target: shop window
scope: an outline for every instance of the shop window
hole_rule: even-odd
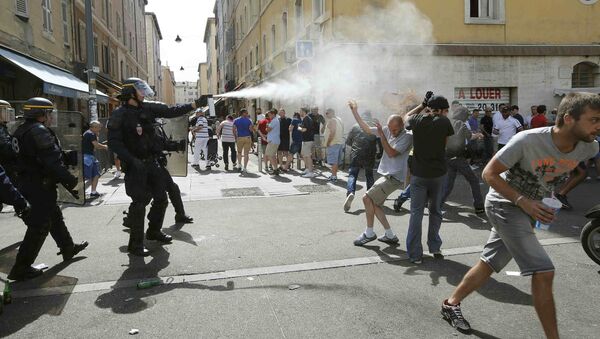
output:
[[[583,62],[574,66],[572,76],[572,88],[586,88],[600,86],[600,69],[599,65],[589,62]]]
[[[465,24],[505,24],[505,0],[464,0],[465,10]]]

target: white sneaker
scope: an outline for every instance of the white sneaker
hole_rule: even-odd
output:
[[[350,210],[351,204],[355,196],[355,194],[354,193],[350,193],[346,198],[345,200],[344,207],[344,212],[348,212]]]
[[[121,176],[121,171],[118,170],[114,172],[114,179],[119,179]]]
[[[302,177],[307,178],[313,178],[317,176],[317,174],[313,172],[309,172],[311,171],[307,172],[303,175],[302,176]]]

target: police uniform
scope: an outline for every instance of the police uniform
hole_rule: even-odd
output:
[[[43,98],[31,98],[24,106],[25,123],[17,128],[13,136],[13,147],[17,154],[17,165],[18,189],[31,205],[31,212],[24,219],[27,226],[25,237],[19,249],[15,262],[8,279],[23,280],[39,275],[42,271],[31,267],[49,233],[55,241],[65,261],[69,260],[87,246],[87,242],[75,245],[65,224],[61,210],[57,203],[57,184],[62,184],[67,190],[72,191],[78,183],[77,178],[70,173],[64,164],[63,155],[59,142],[54,132],[36,119],[53,110],[53,103]]]
[[[28,206],[27,202],[25,199],[18,191],[13,185],[5,171],[1,165],[0,168],[0,202],[15,206],[15,211],[19,216]]]
[[[165,243],[171,242],[171,237],[161,231],[166,208],[168,204],[164,172],[158,160],[162,151],[157,145],[154,124],[157,117],[170,118],[184,115],[193,109],[192,104],[170,107],[161,103],[137,102],[138,106],[128,105],[128,99],[134,99],[135,92],[127,92],[128,85],[140,83],[147,86],[141,79],[127,79],[124,84],[124,90],[121,95],[122,105],[112,113],[107,126],[108,130],[108,147],[120,157],[125,174],[125,184],[126,194],[131,197],[132,201],[129,208],[128,219],[131,230],[128,248],[128,252],[137,255],[149,255],[143,244],[145,208],[152,198],[153,203],[147,217],[149,221],[146,236],[146,240],[155,240]]]

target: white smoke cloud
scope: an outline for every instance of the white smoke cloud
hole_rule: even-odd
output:
[[[313,67],[311,74],[306,77],[298,75],[288,79],[271,82],[267,81],[255,87],[225,94],[224,96],[243,98],[261,98],[279,103],[289,111],[298,109],[300,105],[320,107],[322,112],[326,108],[334,108],[338,113],[343,112],[351,121],[346,104],[349,98],[357,99],[361,111],[368,109],[381,119],[390,114],[405,109],[406,106],[417,102],[427,88],[426,82],[433,72],[429,68],[432,63],[423,61],[431,56],[434,41],[431,22],[413,3],[399,0],[382,7],[376,2],[364,8],[358,17],[336,17],[334,23],[334,36],[332,40],[322,44],[315,43],[315,57],[311,60]]]

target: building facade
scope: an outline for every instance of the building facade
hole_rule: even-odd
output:
[[[148,61],[148,82],[155,92],[155,99],[159,101],[163,101],[162,90],[162,74],[160,52],[160,40],[162,40],[162,36],[156,15],[150,12],[146,12],[146,30],[147,50],[146,50]]]
[[[175,100],[176,104],[188,104],[194,102],[199,96],[198,92],[197,83],[193,82],[183,81],[185,82],[175,82]]]
[[[74,44],[72,31],[73,23],[73,2],[69,0],[51,0],[35,1],[22,0],[18,1],[0,1],[0,99],[7,100],[19,109],[19,103],[33,96],[44,96],[54,101],[59,109],[68,110],[87,110],[86,100],[88,96],[87,84],[73,76],[73,52]],[[99,94],[98,101],[105,104],[108,100],[106,95]]]
[[[199,76],[197,84],[198,92],[200,95],[211,94],[215,94],[210,92],[209,88],[208,71],[207,64],[208,63],[204,62],[199,64],[198,71]]]
[[[206,69],[207,91],[212,94],[217,92],[219,85],[219,76],[217,58],[217,41],[216,22],[215,18],[208,18],[207,23],[205,28],[204,41],[206,45],[206,56],[207,54]]]
[[[162,100],[165,104],[170,105],[175,105],[176,101],[175,96],[175,83],[176,85],[174,74],[170,69],[169,66],[161,66],[162,77],[161,80],[161,86]]]
[[[100,69],[97,75],[97,88],[106,93],[113,99],[120,90],[120,84],[125,78],[136,77],[146,80],[148,79],[148,62],[146,42],[146,31],[145,8],[148,0],[92,0],[94,52],[95,65]],[[85,4],[85,0],[71,0],[73,1],[74,73],[83,80],[87,82],[87,75],[85,71],[87,67]],[[118,101],[113,100],[107,105],[98,105],[98,114],[101,119],[108,118],[109,114],[118,106]]]
[[[320,76],[311,71],[312,62],[333,55],[342,55],[347,50],[373,56],[371,65],[366,65],[357,79],[364,82],[365,88],[381,85],[381,78],[370,74],[398,74],[396,84],[387,76],[384,90],[392,92],[410,89],[417,91],[431,89],[470,107],[493,106],[508,102],[524,107],[540,104],[555,107],[566,92],[583,89],[598,93],[600,85],[600,19],[600,3],[595,1],[573,0],[553,1],[551,6],[544,0],[521,2],[498,0],[463,0],[447,1],[427,0],[398,2],[393,0],[218,0],[216,7],[219,67],[224,75],[224,89],[255,86],[265,81],[305,76],[310,82]],[[229,111],[233,111],[242,106],[249,107],[251,112],[257,107],[286,106],[296,109],[300,104],[343,108],[344,103],[334,102],[327,91],[341,92],[352,78],[340,78],[337,85],[319,90],[300,102],[256,100],[228,100]],[[385,65],[377,64],[383,59],[378,55],[386,53],[393,57]],[[329,68],[344,71],[344,63],[331,64]],[[399,33],[394,37],[386,36],[385,29]],[[369,49],[355,49],[363,44]],[[422,75],[414,74],[418,68]],[[386,13],[392,16],[387,21]],[[420,26],[415,29],[410,24]]]

